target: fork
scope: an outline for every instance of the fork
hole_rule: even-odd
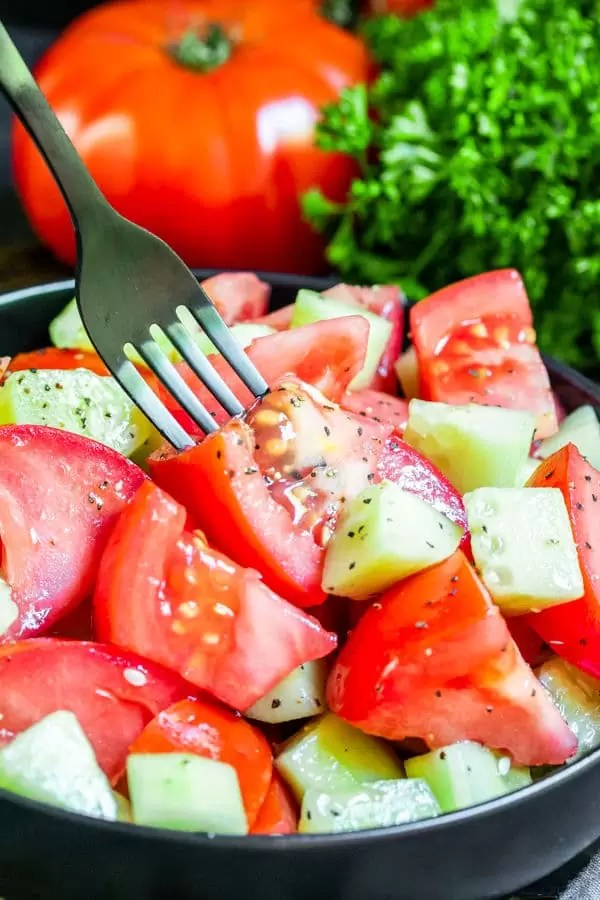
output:
[[[164,241],[120,215],[105,199],[78,154],[0,20],[0,88],[43,155],[66,202],[75,228],[77,247],[75,291],[81,319],[95,349],[119,384],[159,431],[178,451],[195,444],[192,438],[160,400],[126,355],[133,347],[171,395],[205,434],[217,430],[215,421],[153,338],[161,330],[203,384],[231,416],[242,414],[244,407],[196,344],[189,326],[189,316],[204,331],[255,398],[268,391],[266,382],[240,346],[192,272]]]

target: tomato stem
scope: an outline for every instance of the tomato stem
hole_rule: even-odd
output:
[[[227,62],[231,55],[233,47],[233,42],[223,27],[217,23],[209,23],[202,35],[195,27],[186,31],[170,51],[173,58],[184,67],[201,72],[209,72]]]

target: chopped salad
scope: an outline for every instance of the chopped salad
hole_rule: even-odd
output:
[[[205,437],[141,362],[140,371],[196,441],[194,447],[176,453],[128,400],[95,353],[72,302],[49,326],[53,346],[0,360],[0,788],[99,818],[202,833],[245,834],[335,833],[401,824],[457,810],[515,791],[600,744],[600,424],[591,405],[564,415],[538,351],[527,294],[518,272],[502,269],[442,289],[410,309],[410,345],[405,351],[405,301],[398,287],[338,285],[322,293],[301,289],[292,305],[269,313],[269,286],[251,273],[225,273],[203,284],[271,388],[256,402],[200,331],[196,340],[248,410],[231,420],[167,343],[164,349],[221,427]]]

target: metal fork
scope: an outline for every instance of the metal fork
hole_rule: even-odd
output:
[[[152,391],[126,355],[126,347],[133,346],[168,391],[206,434],[217,429],[216,423],[154,339],[150,330],[161,329],[189,366],[231,416],[242,413],[243,406],[198,347],[181,314],[186,309],[256,398],[268,391],[268,385],[238,343],[191,271],[164,241],[118,214],[101,194],[4,27],[0,21],[0,88],[45,158],[70,210],[77,237],[76,298],[83,323],[94,347],[116,380],[168,441],[180,450],[195,442]]]

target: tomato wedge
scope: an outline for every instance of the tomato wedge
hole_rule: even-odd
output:
[[[118,648],[91,642],[68,641],[51,638],[37,638],[14,643],[0,648],[0,707],[1,719],[0,742],[5,743],[45,716],[58,710],[70,710],[75,714],[94,748],[100,766],[115,784],[123,771],[128,749],[150,719],[177,700],[191,695],[194,689],[177,675],[147,660]]]
[[[392,428],[345,412],[308,387],[290,379],[260,401],[247,414],[244,421],[234,420],[195,447],[179,455],[149,461],[153,478],[189,510],[190,514],[212,543],[244,565],[257,568],[271,588],[300,607],[314,606],[326,600],[321,584],[324,549],[333,529],[340,506],[377,478],[378,461]]]
[[[408,421],[408,401],[404,399],[374,389],[364,389],[359,391],[350,391],[345,393],[340,402],[342,408],[362,416],[393,426],[398,434],[403,434]]]
[[[401,353],[404,335],[404,308],[405,298],[397,285],[376,286],[369,287],[343,284],[338,284],[323,292],[324,296],[337,298],[344,302],[358,305],[382,317],[392,324],[392,330],[385,349],[380,360],[377,372],[370,385],[373,389],[393,394],[397,392],[397,382],[393,365]]]
[[[267,311],[271,290],[270,285],[257,277],[253,272],[225,272],[209,277],[200,283],[225,321],[229,325],[260,317]]]
[[[7,373],[24,370],[35,369],[45,369],[68,370],[83,368],[105,377],[110,374],[99,356],[92,352],[73,349],[47,347],[37,350],[18,354],[10,359],[7,369]]]
[[[393,740],[418,737],[434,748],[462,740],[471,740],[510,753],[517,763],[527,765],[560,764],[575,752],[578,743],[513,643],[505,622],[462,552],[458,550],[450,559],[393,587],[361,617],[336,661],[328,682],[328,701],[332,710],[364,731]]]
[[[245,720],[238,714],[215,704],[200,700],[182,700],[162,711],[144,729],[131,746],[130,753],[157,753],[180,752],[193,753],[230,764],[237,772],[249,826],[254,823],[268,795],[272,778],[272,753],[268,743],[260,731]]]
[[[331,400],[338,401],[353,378],[363,367],[368,340],[369,326],[364,318],[358,316],[324,321],[258,338],[247,348],[247,354],[270,386],[274,386],[286,374],[293,373],[298,379],[315,387]],[[223,425],[230,417],[201,384],[185,364],[178,364],[180,373],[218,423]],[[215,355],[210,358],[213,366],[234,392],[246,408],[253,402],[254,398],[222,357]],[[198,429],[187,414],[176,404],[172,397],[163,390],[160,397],[190,434],[196,434]]]
[[[527,663],[533,667],[536,667],[542,663],[544,659],[546,646],[544,642],[528,622],[526,616],[514,616],[506,620],[509,631],[521,654]]]
[[[257,818],[250,830],[251,834],[290,834],[297,832],[298,815],[296,806],[289,790],[279,775],[274,771],[268,792]]]
[[[569,444],[541,463],[527,484],[532,487],[555,487],[561,490],[567,507],[584,582],[585,593],[581,599],[547,609],[527,617],[527,621],[555,652],[586,672],[600,678],[600,473],[585,460],[573,444]]]
[[[0,427],[0,535],[3,553],[0,573],[10,588],[10,597],[2,605],[0,642],[44,632],[91,593],[103,550],[117,517],[146,477],[138,467],[105,445],[65,431],[41,426],[21,425]]]
[[[201,535],[184,531],[186,511],[150,481],[143,485],[117,523],[102,560],[94,598],[96,630],[100,638],[139,653],[180,673],[184,678],[236,709],[245,710],[300,664],[329,654],[336,646],[336,636],[325,632],[318,622],[270,591],[254,570],[243,569],[207,546]]]
[[[557,430],[556,411],[547,371],[535,343],[531,309],[521,276],[513,269],[494,271],[467,279],[440,290],[412,307],[410,317],[412,339],[417,353],[420,382],[420,395],[426,399],[456,404],[477,403],[529,410],[536,415],[537,438],[544,438]]]

